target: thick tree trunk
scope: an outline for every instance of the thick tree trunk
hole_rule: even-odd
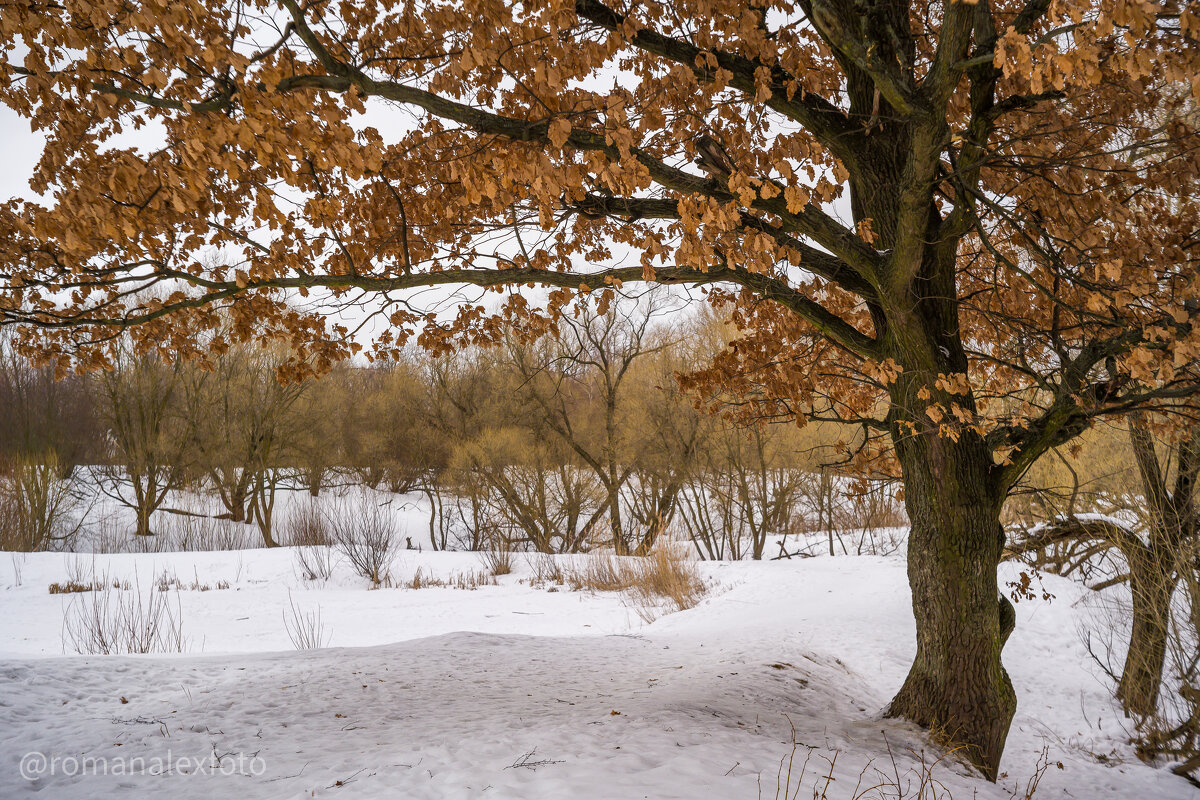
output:
[[[157,486],[149,479],[144,487],[139,476],[134,476],[133,481],[136,519],[135,536],[153,536],[150,526],[150,522],[154,509],[154,499],[157,495]]]
[[[614,482],[607,486],[607,501],[610,518],[610,527],[616,555],[632,555],[630,543],[625,537],[620,510],[620,499],[619,486]]]
[[[231,492],[229,505],[230,517],[232,522],[248,523],[246,508],[247,492],[239,487],[235,487],[234,491]]]
[[[1161,683],[1168,639],[1171,600],[1176,582],[1172,569],[1155,569],[1155,562],[1148,553],[1130,558],[1129,564],[1133,611],[1130,641],[1122,674],[1116,694],[1128,715],[1149,716],[1155,712]]]
[[[1016,708],[1015,692],[1001,662],[1001,649],[1015,622],[1011,606],[998,592],[996,572],[1003,546],[1003,535],[999,520],[1000,502],[989,480],[991,459],[983,443],[967,434],[958,442],[936,435],[916,436],[896,442],[904,476],[905,503],[912,524],[908,550],[908,570],[916,626],[917,652],[908,677],[888,709],[888,715],[903,717],[928,728],[947,745],[959,746],[990,780],[995,780],[1009,727]]]
[[[314,498],[319,497],[324,478],[324,470],[316,469],[311,469],[307,475],[307,490],[310,496]]]
[[[273,548],[281,545],[273,537],[273,513],[276,489],[276,478],[272,475],[261,473],[256,477],[254,486],[251,492],[253,516],[259,526],[266,548]]]
[[[136,510],[136,520],[135,535],[140,536],[151,536],[153,533],[150,527],[150,518],[154,510],[144,505],[139,505]]]
[[[1200,469],[1199,426],[1175,448],[1174,486],[1169,485],[1166,478],[1172,471],[1169,455],[1165,464],[1160,462],[1154,437],[1139,416],[1130,420],[1129,433],[1148,511],[1149,538],[1146,544],[1131,533],[1116,543],[1127,560],[1133,616],[1129,647],[1116,694],[1127,715],[1143,717],[1155,714],[1169,636],[1172,597],[1186,567],[1185,553],[1196,539],[1198,526],[1194,495]]]

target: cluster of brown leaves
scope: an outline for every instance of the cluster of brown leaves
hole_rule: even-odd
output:
[[[1024,446],[1021,431],[1049,423],[1066,398],[1090,415],[1186,399],[1197,385],[1198,307],[1200,16],[1180,0],[1012,0],[881,4],[870,21],[836,0],[692,0],[611,6],[591,0],[399,2],[263,0],[68,0],[53,2],[0,3],[0,100],[49,137],[31,185],[47,202],[12,200],[0,208],[0,309],[6,321],[31,324],[27,345],[64,366],[102,367],[114,334],[200,358],[258,330],[290,341],[299,352],[286,377],[319,372],[358,347],[329,311],[360,305],[387,321],[372,342],[375,353],[394,356],[413,334],[431,351],[496,340],[507,322],[538,336],[581,295],[599,290],[603,303],[628,280],[720,284],[709,291],[744,334],[693,384],[747,400],[749,408],[853,421],[877,433],[933,428],[985,436],[1000,461]],[[557,287],[544,306],[514,294],[496,311],[472,301],[447,318],[405,300],[406,289],[465,283],[497,291],[535,284]],[[929,339],[914,349],[901,343],[913,317],[922,317]],[[199,334],[217,328],[224,308],[235,322],[212,339]],[[152,146],[130,147],[129,132],[145,129]],[[954,265],[946,276],[923,271],[936,262]]]

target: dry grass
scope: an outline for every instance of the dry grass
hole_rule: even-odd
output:
[[[283,611],[283,618],[286,631],[290,639],[297,650],[311,650],[322,649],[328,646],[330,635],[322,622],[320,605],[315,611],[304,611],[297,607],[293,600],[289,591],[289,609]]]
[[[616,591],[625,593],[632,601],[641,616],[649,622],[656,617],[665,600],[671,611],[680,611],[694,607],[708,591],[696,564],[682,549],[663,541],[649,556],[618,557],[610,553],[589,555],[581,566],[568,566],[562,570],[563,579],[573,590]]]
[[[491,550],[481,550],[478,554],[484,568],[493,576],[506,575],[512,573],[513,559],[512,550],[502,547]]]
[[[529,580],[531,586],[551,585],[556,586],[564,585],[565,581],[564,571],[554,557],[543,553],[534,553],[526,556],[526,560],[531,573]]]
[[[93,584],[89,583],[78,583],[71,581],[67,581],[63,583],[51,583],[48,588],[50,594],[63,594],[80,593],[93,591]]]
[[[188,583],[183,581],[172,571],[164,569],[155,578],[154,584],[160,592],[187,590],[203,592],[209,591],[214,589],[223,590],[230,588],[230,582],[226,580],[221,580],[212,584],[202,583],[198,576],[198,571],[194,570],[193,582]]]
[[[441,578],[419,567],[414,573],[410,580],[401,584],[401,588],[413,589],[436,588],[452,588],[464,590],[475,590],[482,586],[493,586],[498,585],[495,575],[482,572],[470,571],[463,573],[456,573],[448,578]]]
[[[622,591],[632,583],[632,574],[626,574],[629,570],[622,567],[620,559],[611,553],[595,553],[585,557],[581,563],[569,563],[561,569],[563,577],[572,590],[609,591]]]
[[[417,590],[425,588],[433,588],[444,587],[448,584],[446,581],[420,567],[418,567],[410,580],[401,584],[402,588]]]

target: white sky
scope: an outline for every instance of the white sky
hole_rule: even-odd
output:
[[[29,186],[29,179],[41,154],[45,140],[41,134],[31,131],[29,121],[22,118],[5,105],[0,104],[0,144],[2,148],[0,156],[0,201],[5,201],[13,197],[36,198]]]

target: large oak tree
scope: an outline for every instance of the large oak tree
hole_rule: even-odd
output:
[[[1200,89],[1200,20],[1183,0],[676,0],[672,2],[440,0],[23,0],[0,3],[0,99],[49,137],[31,185],[50,199],[0,206],[1,314],[27,331],[27,344],[66,365],[102,366],[114,335],[204,358],[194,334],[232,313],[234,337],[264,328],[298,345],[293,378],[346,354],[345,331],[320,312],[368,293],[390,323],[372,344],[392,352],[415,331],[425,346],[494,338],[501,326],[474,302],[448,323],[413,305],[402,290],[432,285],[555,286],[547,310],[513,293],[501,312],[536,333],[579,294],[610,292],[635,279],[705,285],[713,299],[730,303],[745,336],[706,375],[753,400],[861,424],[870,435],[861,455],[889,452],[899,468],[912,527],[909,560],[918,654],[889,711],[943,731],[994,778],[1016,701],[1000,655],[1013,616],[997,592],[1001,504],[1031,462],[1102,416],[1184,403],[1197,391],[1197,93]],[[134,148],[129,132],[147,126],[155,143]]]

